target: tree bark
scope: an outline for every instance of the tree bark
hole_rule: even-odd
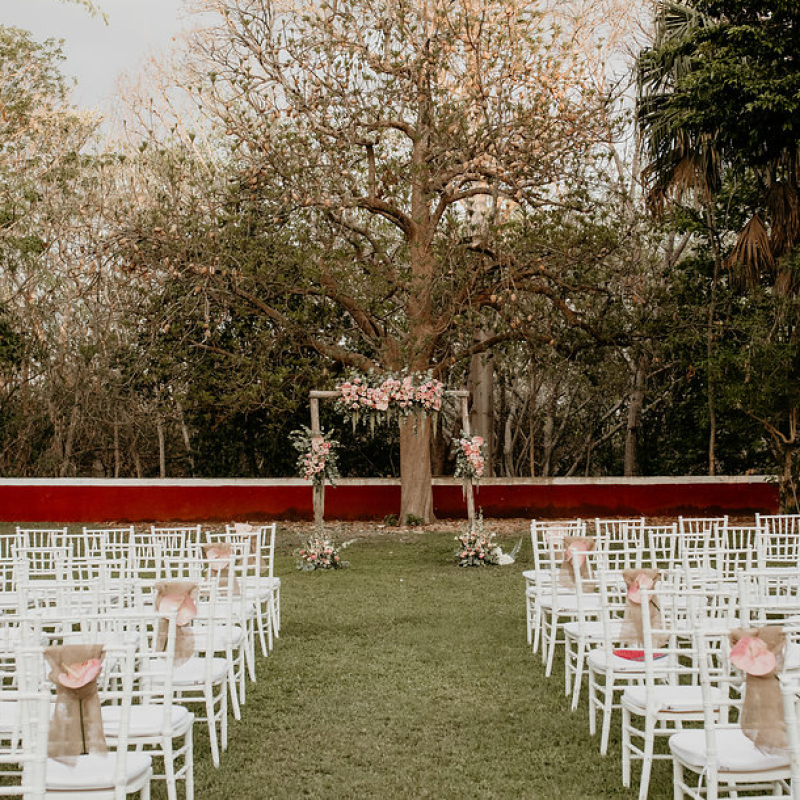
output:
[[[156,417],[156,427],[158,440],[159,454],[159,473],[161,478],[166,478],[166,463],[165,438],[162,417],[158,414]]]
[[[642,413],[645,397],[646,377],[648,360],[646,354],[640,354],[635,363],[632,388],[629,400],[627,427],[624,460],[624,477],[639,475],[639,437]]]
[[[471,410],[471,424],[473,434],[478,434],[484,437],[486,450],[485,469],[485,475],[490,476],[494,474],[494,406],[493,402],[494,388],[494,363],[490,352],[472,355],[467,388],[471,394],[472,403]],[[486,331],[479,331],[476,335],[477,344],[489,337],[490,333]]]
[[[400,451],[401,495],[400,524],[406,524],[408,517],[412,516],[426,524],[435,520],[432,495],[430,445],[432,422],[431,417],[421,414],[404,417],[400,422]]]

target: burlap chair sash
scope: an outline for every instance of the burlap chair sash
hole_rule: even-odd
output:
[[[627,596],[620,637],[625,645],[642,647],[644,643],[643,616],[641,588],[653,591],[660,578],[660,571],[656,569],[628,569],[623,572],[623,577],[627,586]],[[648,598],[648,610],[651,629],[660,629],[662,625],[662,619],[657,599],[651,594]],[[666,640],[665,635],[654,636],[653,646],[658,647],[663,646]]]
[[[196,583],[188,581],[180,581],[168,582],[164,581],[156,584],[155,608],[158,613],[165,614],[177,609],[176,633],[174,663],[177,667],[189,660],[194,655],[194,635],[189,625],[196,616],[197,612],[197,603],[198,587]],[[160,652],[166,650],[169,625],[169,620],[162,617],[159,621],[156,639],[156,650]]]
[[[91,753],[106,753],[108,750],[104,734],[97,683],[97,678],[101,671],[104,654],[102,645],[69,644],[48,647],[44,654],[51,669],[49,679],[56,685],[56,706],[50,723],[48,743],[48,756],[57,759],[70,758]]]
[[[579,537],[565,536],[563,540],[564,554],[560,566],[559,581],[562,586],[571,589],[575,589],[576,585],[573,566],[577,565],[581,577],[585,582],[590,578],[589,565],[585,554],[595,549],[596,541],[591,537]]]
[[[207,543],[202,546],[209,568],[209,573],[214,576],[219,584],[227,588],[230,581],[230,562],[233,552],[233,548],[229,543],[221,542]],[[238,579],[234,576],[232,584],[232,590],[234,595],[241,595],[241,589]]]
[[[766,626],[759,629],[736,629],[730,632],[730,640],[733,646],[729,658],[732,663],[746,673],[745,695],[740,718],[740,725],[743,732],[763,753],[784,753],[787,747],[787,736],[778,673],[783,669],[785,636],[781,626]]]
[[[257,528],[247,523],[234,523],[234,530],[237,535],[244,538],[249,537],[249,550],[248,563],[251,564],[257,563],[259,558],[259,537]]]

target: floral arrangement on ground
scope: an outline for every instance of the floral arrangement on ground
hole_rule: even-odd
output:
[[[304,547],[299,552],[299,558],[298,569],[302,571],[312,571],[319,570],[340,569],[348,567],[350,563],[341,558],[340,551],[349,546],[350,542],[346,542],[339,546],[335,544],[334,540],[324,535],[315,534],[306,540]]]
[[[496,533],[484,529],[482,513],[466,531],[454,538],[460,544],[455,552],[456,563],[462,567],[477,567],[499,564],[502,551],[495,542]]]

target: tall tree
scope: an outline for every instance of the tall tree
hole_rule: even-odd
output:
[[[314,244],[289,275],[285,270],[233,289],[255,309],[290,329],[321,354],[360,371],[427,372],[444,378],[454,356],[446,344],[463,311],[489,299],[481,290],[500,267],[495,259],[453,258],[454,249],[479,253],[484,242],[459,239],[458,226],[474,197],[488,197],[493,221],[513,204],[542,206],[562,201],[598,140],[608,138],[605,96],[598,92],[596,66],[581,49],[588,39],[586,6],[570,17],[517,1],[350,0],[303,7],[260,0],[213,0],[205,5],[223,21],[195,43],[197,97],[216,118],[236,149],[242,187],[259,211],[249,217],[252,237],[261,238],[288,224],[296,240]],[[431,519],[430,422],[424,418],[405,421],[401,429],[402,514]],[[347,335],[310,326],[301,328],[279,308],[286,297],[309,298],[348,321]],[[509,333],[476,342],[470,337],[457,358],[486,350]]]
[[[645,150],[650,159],[652,198],[659,204],[691,192],[704,211],[706,234],[714,257],[707,325],[707,359],[709,379],[710,463],[714,462],[715,394],[721,389],[712,382],[719,338],[717,300],[724,268],[733,286],[753,291],[770,284],[780,347],[790,346],[797,333],[777,323],[785,314],[779,297],[799,290],[795,255],[800,239],[800,58],[800,6],[787,0],[761,0],[745,4],[731,0],[692,0],[660,3],[654,45],[639,56],[640,91],[639,116]],[[771,438],[785,448],[789,464],[799,441],[796,426],[790,423],[797,413],[785,414],[778,403],[772,421],[760,402],[758,414]],[[729,221],[721,217],[720,209],[744,212],[733,247],[727,240]],[[760,338],[777,346],[778,342],[768,334]],[[782,417],[786,427],[778,437]]]

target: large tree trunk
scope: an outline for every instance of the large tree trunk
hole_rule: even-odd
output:
[[[629,400],[624,460],[624,476],[629,477],[639,475],[639,440],[642,410],[644,405],[648,360],[646,355],[642,354],[637,358],[633,378],[633,384]]]
[[[471,394],[472,405],[470,421],[473,435],[477,434],[484,437],[486,450],[485,475],[490,476],[494,474],[494,405],[493,401],[494,389],[494,364],[490,353],[482,353],[472,356],[467,387]],[[489,331],[480,331],[476,336],[476,343],[489,337]]]
[[[401,495],[400,524],[406,524],[410,515],[426,524],[435,520],[433,509],[431,474],[430,445],[432,421],[429,416],[418,414],[403,418],[400,422],[400,451]]]

